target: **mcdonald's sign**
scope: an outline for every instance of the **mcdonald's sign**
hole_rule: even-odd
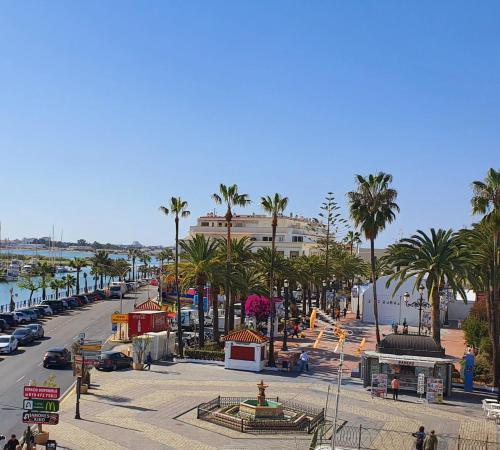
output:
[[[56,412],[59,411],[59,400],[39,400],[35,399],[31,400],[25,399],[23,403],[23,407],[25,410],[32,411]]]

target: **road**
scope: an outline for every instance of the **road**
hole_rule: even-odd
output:
[[[21,436],[26,426],[22,422],[23,387],[33,380],[40,384],[44,382],[50,375],[55,375],[57,384],[61,390],[61,395],[74,381],[72,369],[47,369],[42,367],[42,360],[45,353],[49,348],[64,346],[68,348],[77,337],[83,331],[88,339],[106,340],[111,334],[111,326],[110,317],[112,313],[120,310],[120,299],[100,301],[52,318],[41,320],[45,330],[45,338],[19,350],[10,355],[1,355],[5,359],[0,362],[0,434],[8,436],[13,433]],[[148,298],[148,290],[151,297],[155,296],[157,288],[151,286],[142,288],[135,293],[129,293],[123,300],[123,312],[132,312],[135,302],[140,303]]]

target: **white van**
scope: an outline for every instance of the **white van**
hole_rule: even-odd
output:
[[[125,282],[112,282],[110,285],[110,298],[124,298],[127,291],[127,287]]]

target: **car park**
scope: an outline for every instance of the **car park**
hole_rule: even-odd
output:
[[[1,313],[0,315],[0,319],[4,320],[7,324],[9,327],[14,328],[19,324],[12,313]]]
[[[18,343],[18,345],[23,346],[28,344],[34,341],[35,337],[33,333],[30,329],[20,327],[22,328],[17,328],[13,331],[12,335],[17,339]]]
[[[45,353],[43,361],[43,367],[47,368],[52,367],[68,367],[71,363],[71,353],[66,348],[62,347],[58,347],[54,348],[51,348]]]
[[[107,351],[101,353],[98,360],[97,369],[102,370],[116,370],[120,368],[129,368],[132,364],[133,359],[130,357],[120,352],[116,351]]]
[[[21,328],[26,328],[30,329],[35,336],[35,338],[39,339],[44,337],[44,330],[42,325],[38,324],[28,324],[24,326]]]
[[[4,335],[0,336],[0,353],[11,353],[16,350],[17,350],[18,346],[18,342],[15,336],[11,335]]]

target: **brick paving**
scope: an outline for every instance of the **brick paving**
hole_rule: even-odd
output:
[[[267,394],[285,400],[293,400],[319,407],[326,406],[328,388],[332,387],[328,401],[327,417],[333,417],[335,400],[335,370],[338,364],[338,355],[333,352],[335,341],[328,331],[324,333],[317,349],[312,347],[320,331],[328,327],[326,322],[318,321],[317,329],[306,331],[306,337],[288,342],[291,349],[307,348],[311,355],[310,373],[265,371],[259,374],[227,370],[218,366],[187,363],[153,365],[151,372],[125,371],[93,374],[93,387],[88,395],[82,396],[81,409],[82,421],[74,420],[74,396],[70,396],[62,405],[60,425],[49,428],[51,439],[56,439],[60,446],[70,449],[200,449],[308,449],[311,436],[258,436],[225,429],[213,424],[196,419],[195,405],[218,396],[257,396],[256,384],[263,378],[268,385]],[[339,407],[339,417],[350,425],[409,432],[415,431],[420,424],[435,429],[438,434],[460,435],[467,438],[496,440],[499,427],[484,418],[480,406],[480,397],[454,400],[447,399],[443,405],[420,404],[414,396],[402,395],[399,402],[371,397],[358,381],[348,378],[343,384]],[[358,323],[351,314],[345,321],[345,326],[353,332],[346,345],[346,367],[356,368],[359,358],[353,354],[362,338],[367,337],[366,349],[374,343],[372,326]],[[381,449],[395,450],[383,434],[375,442]],[[461,343],[454,333],[444,333],[446,337]],[[464,352],[458,344],[454,352]],[[404,448],[411,448],[410,438]]]

